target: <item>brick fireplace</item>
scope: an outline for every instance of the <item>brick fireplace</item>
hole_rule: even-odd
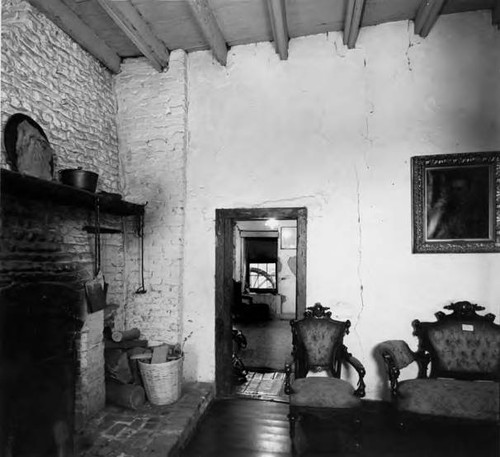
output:
[[[61,427],[62,416],[71,433],[84,425],[86,420],[104,407],[105,399],[103,336],[104,310],[90,313],[85,300],[84,283],[93,277],[94,235],[83,230],[84,226],[93,225],[93,212],[89,209],[66,205],[44,199],[33,199],[2,192],[1,198],[0,267],[1,308],[0,321],[1,331],[0,356],[1,372],[9,374],[1,378],[5,411],[15,411],[16,423],[30,425],[31,431],[46,436],[31,440],[38,453],[54,445],[54,431],[46,427]],[[123,301],[122,273],[124,262],[122,235],[113,235],[102,241],[102,267],[109,285],[108,302],[119,303]],[[23,427],[17,425],[2,436],[4,447],[9,440],[24,445]],[[107,226],[122,227],[121,218],[105,214],[104,221]],[[0,428],[5,432],[5,424],[13,422],[11,413]],[[31,453],[28,448],[26,455],[52,455]],[[64,435],[66,425],[58,432]],[[37,416],[31,412],[40,410]]]

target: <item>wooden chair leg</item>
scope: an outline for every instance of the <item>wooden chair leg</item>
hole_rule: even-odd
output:
[[[362,423],[360,418],[356,417],[354,421],[354,447],[356,452],[360,451],[362,446]]]
[[[299,413],[295,411],[291,411],[288,416],[290,424],[291,452],[293,457],[298,457],[302,456],[307,449],[307,441],[305,433],[301,425],[303,418]]]
[[[295,436],[295,427],[297,419],[297,417],[296,413],[291,412],[288,414],[289,424],[289,428],[290,438],[292,439],[292,443]]]

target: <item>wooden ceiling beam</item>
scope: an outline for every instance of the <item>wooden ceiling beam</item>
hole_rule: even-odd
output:
[[[343,41],[344,45],[347,45],[351,27],[352,20],[354,9],[354,0],[347,0],[347,1],[344,24],[343,37]]]
[[[500,0],[496,0],[493,7],[492,12],[492,21],[494,25],[498,25],[497,26],[500,30]]]
[[[427,37],[437,20],[445,2],[445,0],[423,0],[417,12],[414,23],[414,32],[424,38]]]
[[[28,0],[30,4],[47,16],[50,20],[66,33],[84,49],[92,55],[111,71],[115,73],[120,73],[121,57],[112,49],[100,38],[96,35],[92,29],[79,18],[73,10],[72,10],[60,0]]]
[[[276,51],[279,55],[281,60],[287,60],[288,56],[288,48],[289,38],[285,5],[285,0],[268,0],[268,6]]]
[[[136,46],[149,60],[152,65],[157,71],[161,72],[168,67],[169,57],[169,52],[165,46],[155,35],[133,4],[128,0],[122,0],[118,1],[110,0],[97,0],[100,5],[120,28]]]
[[[349,28],[349,34],[347,40],[347,45],[349,49],[353,49],[355,47],[358,35],[359,35],[360,28],[365,4],[365,0],[354,0],[353,10],[352,17]]]
[[[227,45],[225,40],[207,0],[187,0],[195,17],[217,61],[225,66],[227,61]]]
[[[424,24],[427,20],[429,16],[431,8],[433,1],[431,0],[422,0],[417,11],[416,16],[414,20],[414,33],[419,35],[421,31]]]

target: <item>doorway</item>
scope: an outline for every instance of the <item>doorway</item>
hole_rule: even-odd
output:
[[[271,219],[279,221],[287,220],[295,223],[296,233],[296,252],[295,316],[300,315],[305,311],[306,303],[306,255],[307,233],[307,208],[302,207],[298,208],[267,208],[233,209],[216,209],[216,282],[215,293],[216,305],[215,336],[216,370],[216,393],[218,397],[230,396],[233,391],[233,372],[231,363],[233,348],[232,336],[233,324],[232,308],[234,303],[235,291],[235,242],[234,231],[237,221],[263,221]]]

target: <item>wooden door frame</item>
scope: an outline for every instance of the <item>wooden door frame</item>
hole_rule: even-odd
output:
[[[216,209],[216,258],[215,291],[215,381],[217,398],[231,395],[233,386],[231,358],[232,354],[232,323],[231,308],[233,297],[233,229],[237,220],[250,220],[274,218],[280,220],[297,220],[296,305],[296,315],[302,315],[306,307],[306,257],[307,235],[307,207],[293,207],[291,208],[250,208],[228,209]]]

